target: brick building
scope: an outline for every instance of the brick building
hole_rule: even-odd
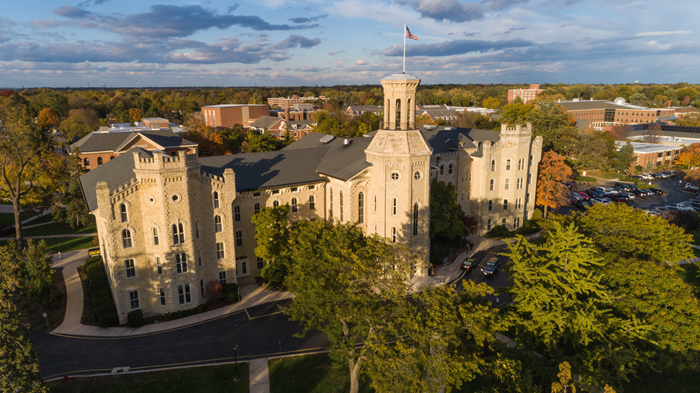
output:
[[[267,101],[268,105],[271,107],[285,108],[292,107],[296,104],[300,104],[310,102],[314,102],[320,99],[326,104],[329,100],[325,96],[313,97],[300,97],[297,95],[293,95],[290,97],[286,97],[268,98]]]
[[[514,102],[518,96],[524,104],[531,104],[537,96],[539,94],[545,90],[541,89],[539,84],[530,84],[528,89],[512,89],[508,90],[508,95],[507,99],[509,104]]]
[[[223,104],[219,105],[202,106],[201,110],[201,115],[206,126],[213,127],[232,127],[236,124],[245,125],[248,119],[256,119],[265,116],[269,116],[269,106],[262,104]]]
[[[601,130],[605,128],[620,125],[630,125],[652,123],[663,121],[670,121],[674,119],[675,110],[672,108],[651,108],[629,104],[622,98],[618,98],[614,102],[603,100],[581,100],[575,99],[571,101],[561,101],[557,102],[576,118],[589,121],[594,129]]]

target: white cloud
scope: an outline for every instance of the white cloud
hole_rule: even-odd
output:
[[[358,65],[367,65],[370,63],[362,59],[359,60],[357,60],[355,64]]]

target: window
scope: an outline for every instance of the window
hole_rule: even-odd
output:
[[[257,257],[257,269],[260,270],[264,268],[264,261],[261,257]]]
[[[449,164],[448,169],[448,174],[452,174],[453,172],[453,165],[451,164]]]
[[[502,221],[501,225],[504,227],[506,227],[506,218],[503,218]]]
[[[184,228],[182,223],[178,224],[173,224],[172,226],[173,238],[173,244],[177,245],[178,244],[184,244]]]
[[[505,180],[505,190],[508,190],[509,188],[509,180],[507,177]]]
[[[659,157],[657,158],[663,158],[663,152],[659,152],[657,156]]]
[[[133,310],[140,308],[139,301],[138,291],[130,291],[129,294],[130,304],[130,308]]]
[[[125,260],[125,262],[126,274],[127,278],[134,277],[136,276],[135,270],[134,261],[133,259],[127,259],[129,260]]]
[[[273,195],[277,195],[280,194],[280,190],[278,188],[277,190],[273,190],[272,193]]]
[[[518,162],[518,170],[523,170],[524,168],[524,159],[519,159]]]
[[[89,167],[90,166],[90,162],[89,158],[86,158],[82,161],[84,161],[84,165],[85,167]]]
[[[176,268],[177,273],[180,273],[187,272],[187,258],[185,253],[180,253],[182,254],[176,254],[175,256]]]
[[[214,207],[215,209],[220,207],[219,194],[216,190],[213,194],[213,201]]]
[[[418,171],[414,173],[414,179],[417,181],[421,179],[421,175]]]
[[[342,189],[339,193],[339,204],[340,218],[339,216],[341,223],[344,219],[343,214],[344,211],[343,206],[343,194]]]
[[[240,206],[235,206],[234,209],[234,221],[239,222],[241,221],[241,210]]]
[[[358,195],[358,223],[364,223],[364,195],[361,191]]]
[[[315,198],[313,195],[309,197],[309,209],[311,210],[315,210]]]
[[[526,199],[525,203],[528,204],[530,201],[530,193],[527,193],[526,195]]]
[[[506,199],[504,199],[503,206],[503,210],[507,210],[508,206],[508,200]]]
[[[164,288],[159,288],[159,299],[161,307],[166,305],[166,301],[165,292]]]
[[[217,214],[214,218],[215,224],[215,233],[218,233],[222,231],[222,221],[220,216],[218,215]]]
[[[221,285],[225,285],[227,282],[226,276],[226,272],[225,271],[221,271],[220,273],[219,271],[219,280]]]
[[[128,216],[126,204],[122,203],[120,206],[121,220],[121,222],[128,222]]]
[[[189,284],[185,284],[183,289],[182,285],[178,286],[178,290],[179,304],[181,305],[192,302],[191,301],[190,287]]]
[[[506,170],[509,171],[511,167],[511,161],[509,158],[506,162]]]
[[[516,189],[522,189],[523,187],[524,179],[522,178],[518,178],[516,182]]]
[[[274,201],[273,202],[273,207],[278,207],[280,203],[278,203],[280,202],[276,200]]]
[[[253,195],[253,197],[259,197],[261,196],[261,192],[254,192]]]
[[[132,242],[131,233],[129,229],[125,229],[122,231],[123,247],[124,248],[128,248],[132,247]]]
[[[440,174],[441,176],[444,175],[444,165],[441,165],[440,168]]]
[[[98,157],[97,162],[97,164],[98,166],[103,164],[103,160],[102,157]]]
[[[492,211],[493,203],[492,199],[491,201],[490,199],[488,202],[488,211]]]
[[[155,226],[153,229],[152,227],[153,241],[154,246],[158,246],[159,244],[158,230]]]
[[[258,203],[257,202],[254,206],[254,214],[258,214],[260,211],[260,204]]]
[[[200,296],[203,297],[205,296],[205,287],[204,280],[202,279],[200,279]]]
[[[200,236],[199,225],[199,221],[196,221],[195,226],[196,237],[198,240]]]
[[[224,248],[224,244],[222,243],[216,243],[216,247],[217,259],[222,259],[225,257]]]
[[[495,160],[492,160],[491,163],[491,170],[493,173],[496,169],[496,164]]]
[[[417,203],[415,205],[414,203],[413,214],[413,234],[415,237],[418,233],[418,221],[419,207]]]
[[[399,173],[397,172],[392,172],[390,176],[392,180],[394,180],[395,181],[399,179]]]
[[[392,242],[395,243],[396,243],[396,228],[394,227],[393,226],[391,230]]]
[[[487,224],[487,230],[491,230],[492,222],[492,220],[490,219],[488,219]]]
[[[491,191],[495,190],[494,189],[495,180],[493,179],[490,180],[489,189]]]
[[[292,198],[291,203],[292,203],[291,208],[291,212],[295,213],[296,212],[298,211],[298,205],[297,198]]]
[[[514,225],[513,225],[516,229],[520,227],[520,217],[516,217],[515,219],[514,217]]]
[[[515,202],[515,210],[518,210],[522,208],[522,198],[517,198]]]
[[[395,217],[397,214],[397,198],[393,198],[392,203],[392,213]]]
[[[375,194],[374,199],[374,210],[376,213],[377,209],[377,198]]]
[[[329,218],[333,219],[333,190],[331,186],[329,189]]]
[[[156,262],[156,266],[157,272],[158,275],[162,275],[163,272],[161,260],[160,256],[156,256],[155,258]]]
[[[531,184],[532,174],[528,174],[527,180],[527,184],[529,185]]]

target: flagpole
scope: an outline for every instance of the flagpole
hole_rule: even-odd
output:
[[[406,35],[407,27],[405,23],[404,25],[404,35],[403,33],[404,38],[403,63],[403,72],[401,73],[405,74],[406,55]]]

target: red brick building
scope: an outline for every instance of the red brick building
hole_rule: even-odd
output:
[[[234,124],[245,125],[248,119],[256,119],[265,116],[269,116],[269,106],[262,104],[223,104],[219,105],[202,106],[201,110],[201,116],[207,126],[212,127],[233,127]]]
[[[518,96],[524,104],[531,104],[537,96],[539,94],[545,90],[541,89],[539,84],[530,84],[529,89],[514,89],[508,90],[508,104],[513,103]]]
[[[559,101],[558,104],[562,105],[566,110],[579,120],[586,120],[590,122],[592,128],[600,130],[606,127],[610,127],[620,125],[653,123],[663,121],[672,121],[675,114],[674,108],[651,108],[628,104],[622,98],[618,98],[614,102],[602,100],[587,100]]]
[[[314,102],[319,99],[323,100],[324,104],[328,102],[328,98],[324,96],[314,97],[300,97],[297,95],[293,95],[290,97],[286,97],[268,98],[267,100],[269,107],[274,107],[283,108],[292,107],[296,104],[301,104],[307,102]]]

